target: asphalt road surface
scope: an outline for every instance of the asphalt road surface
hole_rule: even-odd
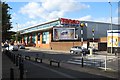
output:
[[[86,79],[90,78],[96,80],[96,79],[100,79],[101,80],[101,78],[103,79],[107,79],[109,80],[111,78],[117,78],[117,73],[113,72],[105,72],[105,71],[92,68],[92,69],[88,67],[81,68],[81,66],[79,65],[75,65],[66,63],[67,61],[72,59],[73,57],[78,56],[80,55],[63,54],[59,53],[55,54],[45,51],[47,52],[37,51],[21,50],[17,51],[13,51],[14,54],[19,54],[24,55],[22,56],[28,55],[32,57],[36,57],[37,56],[41,57],[45,59],[43,62],[44,63],[38,63],[33,61],[25,60],[24,63],[25,72],[24,77],[27,78],[67,78],[78,80],[81,78],[86,78]],[[56,66],[50,66],[49,59],[54,59],[62,61],[61,64],[59,68]],[[56,65],[56,63],[53,64]],[[36,55],[37,54],[39,55]]]

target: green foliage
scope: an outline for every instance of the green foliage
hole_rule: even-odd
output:
[[[16,41],[17,38],[17,41],[21,41],[22,38],[19,32],[16,34],[11,35],[11,39],[12,41]]]
[[[0,3],[1,6],[0,7],[2,7],[2,41],[4,41],[10,38],[10,34],[8,33],[11,28],[12,28],[10,20],[11,18],[11,14],[9,12],[10,9],[13,9],[9,7],[9,5],[7,3],[3,2]]]

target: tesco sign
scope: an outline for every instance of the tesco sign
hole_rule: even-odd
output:
[[[80,22],[79,20],[74,20],[62,18],[60,18],[60,22],[62,25],[75,26],[79,26]]]

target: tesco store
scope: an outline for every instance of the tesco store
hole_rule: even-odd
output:
[[[87,44],[88,44],[87,47],[90,44],[87,43],[92,42],[93,42],[92,37],[93,39],[92,32],[93,27],[95,31],[95,35],[94,38],[95,36],[94,42],[99,42],[101,37],[107,37],[107,32],[108,28],[109,30],[109,25],[111,24],[107,23],[103,23],[95,22],[82,21],[69,19],[63,18],[59,18],[59,19],[52,21],[48,22],[38,25],[25,29],[20,31],[21,36],[22,34],[22,38],[21,42],[27,46],[33,46],[47,49],[60,50],[69,50],[72,46],[79,45],[80,47],[81,43],[81,36],[83,36],[83,40],[84,42],[82,43]],[[82,23],[84,23],[84,25],[82,29],[80,26],[81,22]],[[115,26],[114,29],[118,29],[118,26],[116,25],[112,25]],[[106,32],[106,33],[101,33],[102,27],[103,29],[103,31]],[[81,28],[83,31],[83,35],[81,35]],[[103,28],[104,26],[105,28]]]

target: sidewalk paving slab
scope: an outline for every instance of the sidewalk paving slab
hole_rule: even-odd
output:
[[[13,63],[8,57],[9,56],[6,56],[3,52],[2,55],[2,80],[6,79],[10,79],[10,68],[13,68],[14,70],[14,76],[15,80],[18,80],[19,78],[19,71],[18,67],[14,66],[16,65],[14,64]]]

